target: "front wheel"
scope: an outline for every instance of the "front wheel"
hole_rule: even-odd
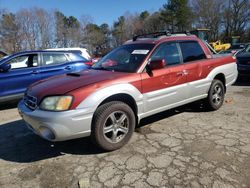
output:
[[[107,151],[115,150],[121,147],[127,143],[131,137],[134,131],[136,120],[135,115],[132,109],[126,104],[122,102],[118,101],[114,101],[103,104],[99,107],[96,111],[93,117],[92,127],[91,134],[92,140],[101,148]]]
[[[224,100],[225,92],[225,88],[223,84],[220,80],[214,79],[216,80],[213,80],[209,90],[207,99],[206,100],[206,105],[209,110],[218,110],[222,105]]]

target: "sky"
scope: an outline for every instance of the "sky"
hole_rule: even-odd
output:
[[[95,23],[99,25],[103,23],[107,23],[111,26],[116,19],[120,16],[124,15],[126,12],[135,13],[139,13],[145,10],[152,12],[158,11],[167,0],[0,0],[0,9],[6,9],[9,11],[14,13],[21,9],[26,8],[30,8],[34,7],[43,8],[47,10],[58,10],[67,16],[73,16],[80,19],[82,15],[86,15],[90,16]]]

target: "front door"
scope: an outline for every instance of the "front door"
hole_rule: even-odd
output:
[[[152,75],[150,75],[146,72],[142,73],[142,87],[143,91],[145,108],[144,111],[147,115],[153,114],[173,107],[186,99],[186,77],[185,66],[182,62],[181,56],[180,54],[180,50],[177,43],[173,42],[169,43],[164,43],[159,46],[152,55],[149,61],[157,59],[164,59],[166,63],[166,67],[162,69],[152,71]]]
[[[39,80],[40,80],[40,71],[38,54],[37,53],[34,53],[30,54],[20,55],[15,57],[4,63],[7,63],[11,65],[11,69],[7,72],[1,72],[0,75],[0,84],[1,88],[0,91],[0,95],[1,97],[5,96],[16,95],[22,95],[25,91],[28,86],[33,83]]]

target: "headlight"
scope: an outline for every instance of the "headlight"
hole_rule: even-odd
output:
[[[55,111],[63,111],[68,110],[72,102],[73,98],[72,96],[52,96],[44,98],[40,105],[40,109],[44,110]]]

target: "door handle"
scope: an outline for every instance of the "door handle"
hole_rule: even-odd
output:
[[[176,75],[179,76],[184,76],[188,75],[188,71],[187,70],[183,70],[183,71],[177,73]]]
[[[66,66],[65,69],[67,70],[71,70],[73,68],[70,66]]]
[[[188,75],[190,73],[186,70],[183,70],[183,75]]]
[[[182,71],[175,74],[178,76],[183,76],[184,75]]]
[[[33,73],[31,74],[38,74],[40,72],[36,70],[35,70],[31,72]]]

